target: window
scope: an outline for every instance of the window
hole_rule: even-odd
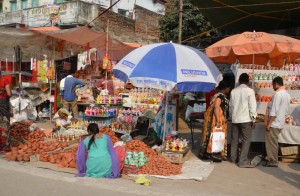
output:
[[[21,3],[21,9],[26,9],[27,7],[28,1],[26,0],[22,0]]]
[[[32,7],[38,7],[39,5],[39,0],[32,0]]]
[[[10,1],[10,11],[16,11],[17,9],[17,5],[16,1]]]
[[[122,9],[118,9],[118,14],[125,16],[126,16],[127,10]]]
[[[3,4],[4,3],[0,2],[0,13],[4,12],[3,11]]]

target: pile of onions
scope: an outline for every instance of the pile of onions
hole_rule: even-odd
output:
[[[109,136],[110,136],[112,143],[114,143],[120,140],[119,139],[115,134],[116,133],[112,131],[111,128],[103,126],[104,127],[100,127],[99,129],[100,133],[107,134]]]
[[[79,146],[75,146],[75,147],[68,150],[67,151],[61,150],[55,153],[47,154],[49,153],[42,152],[40,155],[40,161],[49,162],[53,164],[57,164],[58,167],[65,167],[76,168],[76,154],[78,147]]]
[[[145,156],[148,157],[155,155],[157,155],[157,152],[152,149],[143,142],[139,140],[133,140],[127,143],[126,144],[125,148],[127,152],[142,152],[140,151],[144,152]]]
[[[43,141],[45,137],[46,136],[44,132],[38,129],[37,129],[34,131],[29,133],[28,138],[28,142],[32,142],[32,143],[36,142]]]
[[[172,175],[176,175],[181,174],[182,165],[177,165],[172,163],[164,157],[152,149],[143,142],[138,140],[132,140],[126,144],[125,148],[127,152],[144,152],[145,155],[148,159],[147,163],[142,167],[140,168],[139,172],[140,174],[159,175],[167,176]]]
[[[33,122],[28,121],[26,122],[17,122],[13,123],[10,127],[10,132],[11,144],[13,147],[17,147],[18,145],[23,143],[25,139],[26,141],[28,138],[29,132],[30,134],[29,128],[32,123]]]
[[[28,144],[21,144],[16,147],[12,147],[10,152],[6,153],[5,156],[8,160],[13,161],[30,161],[30,156],[39,154],[40,157],[39,160],[45,162],[56,163],[60,167],[69,167],[76,168],[76,154],[78,146],[77,144],[72,148],[65,150],[68,146],[68,142],[43,141],[45,136],[44,132],[39,130],[35,130],[37,131],[30,132],[28,136]],[[52,151],[56,151],[52,153]]]
[[[173,175],[177,175],[182,173],[182,166],[180,163],[179,165],[171,163],[171,162],[161,155],[156,155],[148,157],[148,162],[138,171],[142,174],[157,175],[168,176]]]

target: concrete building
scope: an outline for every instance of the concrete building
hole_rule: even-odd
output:
[[[98,7],[107,8],[118,0],[83,0],[79,1],[53,0],[0,0],[0,25],[7,25],[16,23],[23,24],[28,27],[47,26],[49,25],[49,18],[54,15],[59,15],[63,19],[63,23],[71,23],[81,22],[78,19],[86,17],[87,21],[91,15],[96,14]],[[121,0],[110,10],[121,15],[132,19],[136,19],[135,5],[145,9],[158,14],[164,14],[165,10],[164,0]],[[89,15],[81,15],[80,10],[85,9],[90,6],[88,13],[85,13]],[[83,6],[83,2],[89,3]]]
[[[152,12],[154,12],[158,14],[164,14],[165,12],[165,5],[166,1],[164,0],[120,0],[112,9],[113,13],[114,12],[130,18],[135,19],[135,5],[139,6],[148,10]],[[107,8],[111,5],[118,1],[116,0],[83,0],[86,2],[93,3],[99,5],[100,5],[105,8]]]
[[[159,28],[158,21],[159,17],[163,15],[165,10],[165,0],[122,0],[115,5],[108,14],[104,14],[98,18],[96,17],[111,5],[118,0],[84,0],[80,1],[52,0],[0,0],[0,26],[9,26],[19,28],[27,28],[47,26],[58,26],[61,28],[70,28],[79,25],[88,25],[99,31],[106,31],[108,17],[110,18],[109,29],[113,38],[116,38],[122,41],[131,42],[147,43],[158,42],[159,38]],[[91,22],[91,21],[96,18],[98,19]]]

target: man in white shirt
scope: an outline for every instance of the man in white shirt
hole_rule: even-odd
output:
[[[290,101],[291,97],[290,96],[283,85],[283,80],[280,76],[273,79],[272,83],[275,93],[272,97],[268,105],[266,115],[267,113],[266,120],[265,142],[267,154],[266,163],[262,166],[271,167],[278,167],[278,136],[283,128],[285,121],[285,117],[288,113]]]
[[[230,115],[232,119],[232,123],[231,146],[231,161],[234,163],[238,163],[238,166],[242,168],[253,168],[248,158],[249,147],[250,147],[252,136],[252,129],[254,126],[257,113],[256,112],[256,105],[257,107],[256,101],[255,94],[253,90],[247,86],[249,83],[249,75],[246,73],[242,73],[239,78],[239,86],[232,90],[230,97]],[[238,147],[239,137],[241,137],[242,143],[242,147],[240,155],[238,159]]]

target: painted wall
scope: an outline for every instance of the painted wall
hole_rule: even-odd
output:
[[[120,2],[115,5],[112,9],[113,12],[118,13],[118,9],[128,10],[127,11],[126,16],[134,19],[134,6],[137,5],[153,12],[160,14],[164,14],[165,8],[166,7],[162,4],[160,3],[153,3],[153,0],[121,0]],[[110,5],[110,1],[112,2],[112,4],[118,0],[116,0],[83,0],[83,1],[97,4],[105,8],[108,8]]]
[[[121,0],[120,2],[115,5],[112,9],[113,12],[118,13],[118,9],[126,10],[126,17],[131,17],[129,18],[135,19],[135,15],[134,6],[137,5],[150,11],[160,14],[164,14],[165,10],[165,6],[163,4],[159,3],[153,3],[153,0]],[[85,2],[93,4],[100,5],[101,7],[108,8],[111,2],[112,4],[118,0],[82,0],[82,2]],[[13,0],[3,0],[3,13],[11,12],[11,1]],[[45,6],[48,5],[53,5],[55,0],[39,0],[39,7]],[[21,8],[22,0],[15,0],[17,4],[17,11],[21,10]],[[27,8],[32,8],[32,0],[27,0]],[[70,1],[73,2],[77,2],[75,1]]]
[[[10,5],[11,7],[11,0],[3,0],[3,12],[10,12],[11,10]],[[48,4],[53,4],[54,0],[39,0],[39,6],[44,6]],[[22,2],[21,0],[15,0],[17,4],[17,10],[21,10],[21,6]],[[27,8],[32,8],[32,0],[27,0]]]
[[[0,25],[3,25],[17,23],[25,24],[28,27],[51,26],[50,15],[52,13],[57,13],[59,16],[59,24],[76,24],[74,23],[84,24],[94,18],[98,15],[98,6],[82,2],[72,1],[74,2],[69,2],[60,4],[59,12],[55,9],[42,6],[30,9],[20,10],[14,12],[0,13]]]
[[[146,44],[159,42],[159,27],[158,20],[161,15],[157,14],[142,7],[136,5],[135,8],[136,20],[132,19],[113,12],[109,13],[109,33],[111,37],[124,42]],[[60,4],[61,7],[58,13],[60,21],[59,25],[80,24],[86,24],[98,16],[98,14],[106,9],[95,4],[86,3],[86,2],[73,1]],[[35,8],[22,10],[14,12],[0,13],[0,25],[17,24],[25,24],[29,28],[43,26],[51,26],[50,19],[50,15],[52,11],[43,6]],[[105,13],[92,23],[91,24],[96,31],[105,32],[107,25],[107,16]]]

